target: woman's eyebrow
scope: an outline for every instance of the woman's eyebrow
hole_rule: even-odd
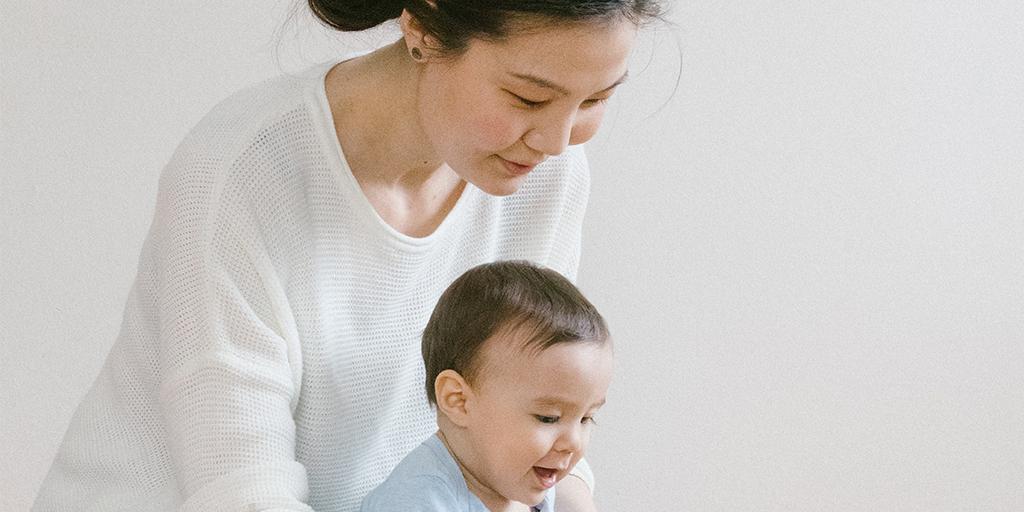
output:
[[[534,75],[517,73],[510,73],[510,75],[518,79],[529,82],[539,87],[550,89],[564,96],[571,95],[567,89],[548,80]],[[629,75],[627,70],[622,76],[609,86],[594,94],[599,94],[613,89],[627,80]]]

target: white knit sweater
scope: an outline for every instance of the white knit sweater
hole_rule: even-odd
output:
[[[144,246],[119,336],[97,380],[77,410],[33,509],[39,511],[186,511],[283,510],[352,511],[405,455],[436,430],[435,416],[425,398],[419,337],[438,296],[451,281],[475,264],[502,259],[530,259],[575,279],[589,178],[585,156],[578,146],[536,168],[515,195],[491,197],[470,184],[437,231],[424,239],[402,235],[382,221],[360,190],[341,154],[323,87],[328,64],[301,74],[279,78],[235,94],[210,112],[182,143],[162,175],[154,221]]]

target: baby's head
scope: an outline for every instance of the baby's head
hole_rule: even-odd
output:
[[[470,490],[492,509],[508,500],[534,505],[542,500],[547,489],[563,478],[582,456],[588,444],[594,413],[604,403],[613,368],[611,341],[603,318],[574,285],[556,272],[524,262],[506,261],[476,266],[457,279],[442,295],[424,332],[422,348],[426,371],[426,390],[429,401],[437,406],[438,422],[443,438],[459,463]]]

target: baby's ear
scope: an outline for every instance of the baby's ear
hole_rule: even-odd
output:
[[[466,426],[467,418],[467,401],[472,395],[472,390],[464,378],[457,371],[446,369],[438,374],[434,384],[438,410],[446,416],[454,423],[461,427]]]

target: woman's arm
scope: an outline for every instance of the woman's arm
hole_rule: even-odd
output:
[[[205,139],[194,135],[176,154],[162,178],[152,236],[151,298],[159,314],[159,388],[156,412],[166,435],[170,472],[182,499],[181,510],[281,510],[309,512],[307,471],[295,458],[296,426],[292,417],[300,393],[302,360],[293,318],[260,237],[259,220],[231,168],[231,159],[221,160]]]

